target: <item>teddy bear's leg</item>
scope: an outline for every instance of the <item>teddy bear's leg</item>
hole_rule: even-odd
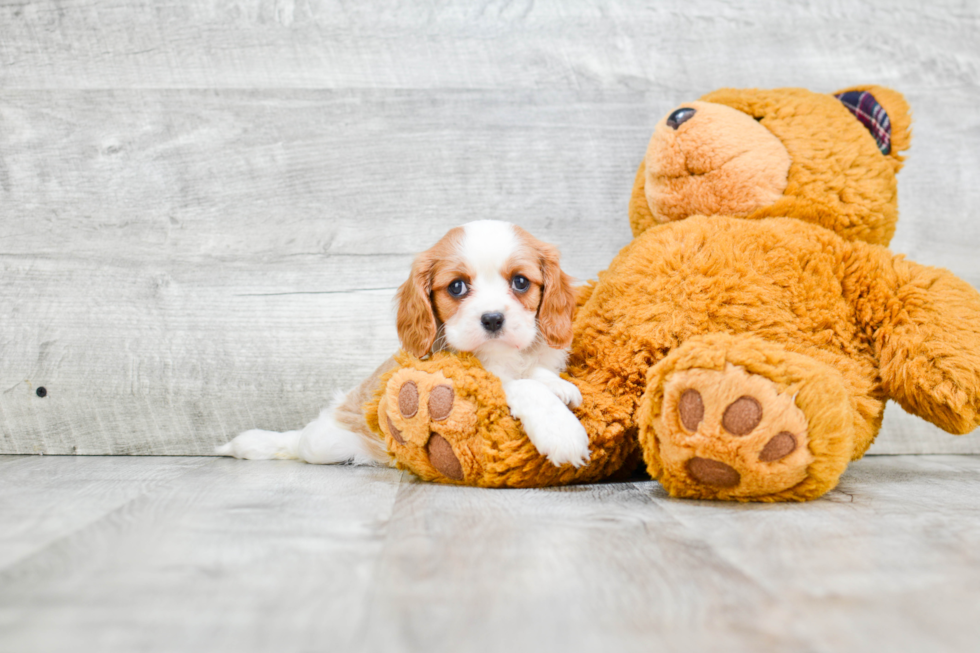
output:
[[[861,419],[840,374],[829,366],[756,337],[716,334],[693,338],[672,351],[651,370],[638,415],[639,437],[649,472],[675,497],[753,501],[809,500],[817,497],[834,487],[854,451],[854,433]]]
[[[862,267],[862,278],[853,285],[858,318],[873,340],[883,387],[886,393],[905,409],[954,434],[968,433],[980,425],[980,294],[970,285],[945,270],[921,265],[903,259],[879,248],[869,250],[868,265]]]
[[[577,381],[583,396],[582,404],[575,412],[589,433],[591,456],[588,464],[577,468],[570,464],[555,466],[534,447],[510,412],[503,389],[498,379],[484,370],[473,356],[438,354],[425,362],[402,354],[397,359],[400,366],[383,377],[380,397],[366,408],[367,423],[383,436],[387,447],[400,467],[409,469],[425,481],[494,487],[532,487],[594,481],[607,478],[626,468],[633,469],[639,461],[639,451],[634,433],[625,428],[622,421],[630,418],[630,412],[596,387]]]
[[[389,451],[394,454],[402,464],[407,464],[425,480],[438,480],[463,481],[467,474],[473,475],[476,465],[468,441],[477,433],[476,407],[473,401],[457,395],[454,383],[440,371],[428,372],[406,368],[400,370],[388,380],[378,407],[379,426],[385,435]]]

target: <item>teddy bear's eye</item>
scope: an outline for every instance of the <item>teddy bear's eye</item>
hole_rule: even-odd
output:
[[[683,107],[676,110],[669,115],[666,121],[667,126],[671,127],[672,129],[676,130],[685,122],[686,122],[692,118],[696,112],[696,109],[688,107]]]

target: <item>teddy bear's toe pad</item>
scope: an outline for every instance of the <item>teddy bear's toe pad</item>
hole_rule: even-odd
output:
[[[744,368],[728,363],[723,371],[695,368],[676,371],[667,378],[664,388],[663,403],[657,430],[666,472],[707,488],[719,498],[751,497],[785,490],[803,481],[813,457],[807,448],[808,426],[806,415],[795,404],[792,390],[779,391],[776,385],[765,377],[747,372]]]
[[[433,434],[430,439],[427,448],[429,459],[433,467],[447,477],[456,480],[462,480],[464,476],[461,464],[453,451],[452,447],[446,439],[437,434]]]
[[[426,372],[410,368],[404,368],[395,373],[389,380],[378,406],[379,424],[385,436],[388,449],[426,480],[461,481],[465,480],[464,461],[472,457],[465,445],[468,438],[472,437],[476,429],[476,412],[472,403],[457,397],[451,380],[439,372]]]
[[[734,468],[722,462],[695,456],[689,459],[686,466],[689,475],[698,481],[706,485],[722,488],[736,487],[740,482],[741,476]]]
[[[399,388],[397,405],[402,416],[406,418],[412,418],[417,414],[419,402],[418,388],[414,381],[405,381]]]

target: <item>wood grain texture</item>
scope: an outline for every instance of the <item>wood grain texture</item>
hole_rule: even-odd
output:
[[[0,302],[29,321],[4,325],[5,354],[0,360],[0,450],[9,452],[203,454],[247,427],[291,429],[313,418],[334,390],[351,387],[398,348],[391,303],[395,288],[406,279],[412,257],[453,226],[480,217],[505,217],[538,224],[535,232],[565,249],[569,272],[585,277],[602,267],[629,238],[625,219],[597,246],[593,216],[614,211],[627,187],[604,187],[603,179],[630,177],[625,156],[606,156],[627,140],[610,138],[643,111],[640,103],[610,105],[568,96],[528,100],[523,119],[510,116],[511,94],[433,95],[410,92],[369,96],[320,91],[265,94],[230,92],[218,98],[203,93],[141,92],[142,112],[115,101],[116,92],[45,93],[15,92],[11,124],[24,125],[38,112],[62,112],[64,122],[43,133],[14,128],[9,168],[19,170],[12,196],[30,210],[13,212],[0,228],[6,234]],[[543,153],[563,152],[572,161],[598,161],[593,165],[548,166],[530,177],[519,160],[529,144]],[[49,392],[42,400],[33,393],[41,385]]]
[[[678,104],[721,86],[801,86],[828,91],[865,81],[892,85],[906,94],[913,108],[915,138],[900,184],[902,218],[892,247],[923,263],[944,266],[980,288],[980,184],[980,7],[946,0],[923,12],[919,2],[738,3],[725,0],[646,2],[356,2],[204,0],[173,4],[144,0],[0,1],[0,307],[0,453],[203,454],[246,427],[291,429],[311,419],[335,390],[352,386],[397,347],[389,301],[414,255],[450,227],[475,218],[509,219],[562,248],[566,269],[583,279],[595,276],[630,238],[625,211],[634,171],[656,119]],[[980,452],[977,437],[953,438],[891,406],[874,453]]]
[[[375,468],[348,468],[335,475],[318,466],[230,465],[211,459],[194,458],[185,472],[106,511],[102,518],[47,543],[47,533],[19,514],[3,513],[3,524],[21,532],[22,548],[28,548],[36,536],[45,544],[40,551],[0,567],[0,650],[24,651],[89,650],[184,650],[319,650],[319,640],[342,644],[351,624],[361,621],[370,604],[365,600],[398,486],[399,474]],[[91,502],[106,503],[104,474],[119,475],[123,458],[43,457],[44,474],[31,476],[40,483],[20,483],[20,514],[53,503],[51,521],[75,519],[63,503],[81,504],[80,494],[91,496]],[[130,458],[131,476],[152,476],[151,468],[178,465],[187,459]],[[59,488],[53,490],[43,478],[60,478]],[[51,584],[42,579],[62,579]]]
[[[0,530],[0,570],[13,565],[103,519],[114,511],[141,496],[158,490],[192,470],[207,464],[205,458],[182,458],[164,459],[149,465],[143,459],[124,457],[106,458],[94,464],[83,458],[71,457],[46,458],[39,456],[24,457],[0,457],[0,513],[5,527]]]
[[[976,84],[977,7],[959,0],[938,0],[924,13],[918,0],[801,2],[712,0],[658,2],[597,0],[483,0],[424,0],[409,2],[394,0],[202,0],[173,4],[142,0],[75,0],[71,2],[1,2],[3,88],[306,88],[471,89],[618,88],[662,91],[729,86],[794,86],[816,78],[839,87],[864,82],[871,76],[884,83],[905,81],[929,85],[951,80]]]
[[[980,596],[980,456],[870,457],[851,465],[837,490],[808,504],[750,505],[672,500],[652,481],[521,491],[448,487],[413,482],[409,475],[387,469],[312,466],[290,461],[249,462],[221,459],[62,457],[0,459],[0,518],[0,650],[19,651],[347,651],[651,651],[969,651],[980,634],[976,611]],[[11,544],[24,553],[10,557]]]

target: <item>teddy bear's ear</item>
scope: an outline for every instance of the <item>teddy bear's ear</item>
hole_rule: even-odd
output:
[[[911,119],[909,106],[902,94],[889,88],[872,85],[866,85],[847,88],[833,94],[865,127],[873,137],[880,151],[900,163],[906,158],[900,153],[908,149],[911,139]]]

